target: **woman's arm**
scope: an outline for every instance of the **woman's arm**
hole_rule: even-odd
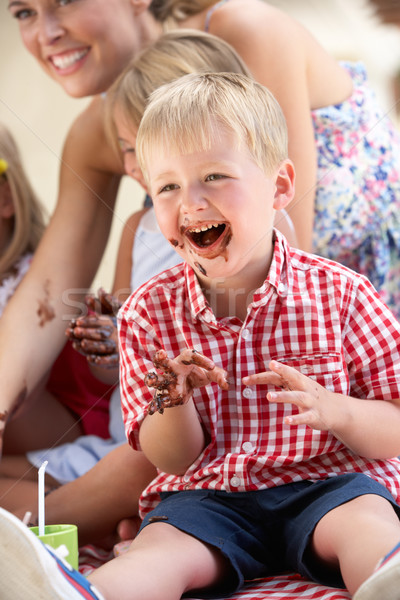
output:
[[[73,125],[68,135],[64,149],[57,206],[34,258],[30,269],[4,313],[0,323],[0,378],[2,385],[0,400],[0,427],[4,424],[14,408],[21,404],[52,364],[65,340],[64,330],[69,319],[78,312],[78,308],[84,303],[84,295],[96,272],[107,241],[120,177],[113,173],[123,171],[115,157],[107,148],[102,128],[101,111],[97,98]]]

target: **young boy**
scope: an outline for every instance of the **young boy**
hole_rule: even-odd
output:
[[[246,580],[293,569],[317,582],[347,588],[356,600],[394,600],[400,598],[400,508],[397,503],[400,492],[400,442],[400,327],[368,281],[336,263],[292,249],[272,226],[275,211],[288,205],[294,193],[294,168],[287,156],[286,126],[280,109],[270,92],[245,76],[230,74],[189,75],[154,92],[138,131],[136,149],[163,234],[186,261],[152,279],[133,294],[120,311],[121,377],[124,419],[130,443],[141,450],[160,471],[141,497],[142,528],[128,552],[104,565],[88,578],[98,592],[52,557],[12,515],[0,511],[0,535],[6,550],[0,553],[0,575],[6,599],[22,598],[25,591],[42,598],[105,598],[109,600],[179,600],[185,592],[198,598],[217,598],[233,594]],[[26,551],[26,567],[19,559]]]

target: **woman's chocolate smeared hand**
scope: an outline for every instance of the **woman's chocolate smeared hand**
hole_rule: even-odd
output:
[[[227,374],[222,368],[218,367],[208,358],[192,349],[185,349],[176,359],[169,359],[166,352],[162,350],[157,351],[153,359],[153,363],[156,369],[162,372],[152,371],[147,373],[144,380],[147,386],[155,389],[154,397],[147,410],[150,415],[156,412],[163,413],[165,408],[181,405],[186,403],[192,395],[193,390],[213,382],[217,383],[221,389],[228,390]]]

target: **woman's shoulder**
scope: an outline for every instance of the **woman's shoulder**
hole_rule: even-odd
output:
[[[222,37],[224,33],[227,35],[242,35],[251,32],[255,32],[259,35],[268,33],[275,38],[289,30],[297,30],[303,28],[300,24],[288,14],[276,7],[270,5],[263,0],[229,0],[210,9],[209,14],[209,32]]]
[[[123,163],[121,159],[116,153],[107,137],[104,122],[104,98],[101,96],[95,96],[87,106],[74,120],[67,135],[66,144],[66,148],[75,153],[93,168],[102,171],[106,171],[120,175],[124,174]]]

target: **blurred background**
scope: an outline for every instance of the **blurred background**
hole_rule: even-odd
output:
[[[0,120],[10,128],[20,146],[25,167],[38,194],[50,216],[56,203],[60,162],[64,140],[71,123],[75,117],[88,103],[89,99],[74,99],[67,97],[63,90],[48,78],[24,48],[20,40],[16,21],[11,18],[7,8],[8,0],[0,0],[0,54],[2,58],[0,72]],[[400,129],[400,0],[269,0],[270,4],[277,6],[291,14],[305,25],[318,39],[326,49],[339,59],[362,60],[366,65],[371,83],[388,113]],[[112,283],[117,248],[123,224],[127,217],[142,205],[143,193],[139,185],[125,176],[119,196],[109,244],[93,285],[94,290],[101,286],[110,289]]]

